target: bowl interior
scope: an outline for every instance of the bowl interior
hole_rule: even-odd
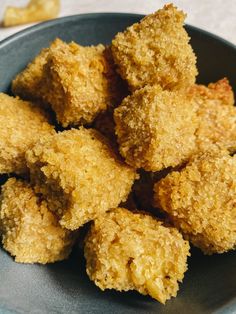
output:
[[[135,292],[120,293],[113,291],[102,292],[90,282],[85,272],[85,262],[80,249],[75,249],[68,261],[45,266],[16,264],[9,255],[0,248],[0,313],[123,313],[192,313],[232,313],[236,308],[236,276],[235,272],[236,254],[232,252],[222,255],[204,256],[196,249],[192,250],[192,256],[189,260],[189,269],[180,288],[177,298],[171,300],[164,306],[148,297],[142,296]],[[66,41],[73,40],[83,45],[88,45],[101,43],[108,44],[117,32],[140,20],[141,15],[127,14],[112,14],[88,14],[68,17],[40,24],[15,35],[0,43],[0,92],[10,92],[10,84],[15,75],[23,69],[26,65],[43,47],[47,47],[51,41],[58,37]],[[212,82],[224,77],[228,77],[231,83],[236,85],[236,73],[234,69],[236,62],[236,47],[210,34],[190,26],[186,26],[191,38],[191,43],[198,57],[199,82],[204,83]],[[4,182],[7,177],[1,177],[0,184]]]

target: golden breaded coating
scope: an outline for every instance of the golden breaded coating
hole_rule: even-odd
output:
[[[35,58],[32,62],[28,64],[26,68],[16,76],[12,83],[12,92],[16,95],[20,96],[22,99],[39,102],[43,107],[49,108],[49,104],[47,103],[45,95],[50,92],[50,86],[46,83],[47,77],[47,73],[45,73],[44,67],[47,63],[49,52],[49,48],[44,48]],[[54,50],[61,46],[62,41],[59,39],[55,39],[50,46],[50,51]]]
[[[196,133],[196,140],[197,146],[200,151],[209,149],[211,146],[216,144],[223,148],[228,148],[235,151],[236,145],[236,108],[233,106],[234,102],[234,97],[232,89],[227,79],[223,79],[217,82],[209,84],[208,87],[201,85],[195,85],[191,88],[189,93],[193,96],[195,102],[198,107],[197,113],[199,121],[199,124]]]
[[[133,182],[136,178],[136,174],[134,170],[122,162],[115,154],[106,139],[95,130],[81,128],[77,130],[74,129],[62,132],[48,138],[37,143],[33,149],[28,151],[26,156],[32,182],[36,185],[36,191],[45,195],[49,203],[50,208],[58,213],[61,225],[72,230],[77,229],[85,223],[97,217],[106,211],[111,208],[117,207],[121,201],[125,201],[131,189]]]
[[[120,104],[122,98],[127,95],[127,88],[122,80],[116,73],[112,58],[111,52],[109,47],[106,48],[102,45],[87,47],[83,47],[73,42],[68,44],[57,38],[52,43],[49,48],[43,49],[37,57],[20,73],[16,77],[12,83],[12,90],[15,95],[18,95],[24,99],[38,101],[46,107],[51,106],[56,113],[58,121],[64,126],[75,125],[92,122],[99,112],[103,112],[107,108]]]
[[[158,86],[146,86],[125,98],[119,107],[115,109],[114,118],[116,125],[116,132],[120,148],[120,152],[125,159],[127,163],[137,168],[142,168],[148,171],[158,171],[171,166],[176,166],[182,163],[189,158],[195,148],[195,132],[197,125],[196,112],[195,107],[190,98],[178,91],[164,91]]]
[[[30,148],[41,138],[49,135],[55,132],[52,126],[48,122],[48,120],[43,112],[35,106],[29,102],[23,101],[18,98],[11,97],[0,92],[0,166],[0,174],[14,172],[20,174],[26,172],[25,151]]]
[[[197,157],[186,166],[183,170],[170,173],[167,177],[158,182],[154,188],[156,205],[159,206],[168,213],[173,223],[193,244],[201,249],[205,254],[222,253],[235,248],[236,244],[236,207],[235,203],[236,193],[236,156],[231,157],[226,151],[214,151],[210,153],[205,153]]]
[[[223,78],[215,83],[210,83],[207,87],[203,85],[196,85],[197,93],[201,93],[199,94],[205,99],[214,101],[215,104],[228,105],[233,106],[234,104],[234,94],[231,86],[227,78]]]
[[[60,46],[55,49],[50,49],[47,65],[45,67],[45,71],[47,78],[45,82],[50,88],[44,97],[51,105],[56,114],[58,122],[64,127],[71,125],[78,125],[86,123],[91,123],[99,113],[104,111],[108,108],[120,104],[123,97],[123,83],[116,73],[111,56],[110,48],[106,48],[101,44],[97,46],[83,47],[73,42],[69,44],[61,42]]]
[[[43,67],[45,63],[46,65],[49,49],[47,48],[41,51],[32,62],[27,65],[26,69],[19,73],[12,82],[12,92],[16,95],[20,96],[23,99],[33,101],[39,101],[44,104],[43,96],[44,81],[42,80],[43,74]]]
[[[164,303],[173,296],[176,296],[178,289],[178,282],[182,282],[184,273],[187,269],[187,257],[189,255],[189,243],[183,240],[182,235],[174,228],[164,226],[161,222],[146,214],[140,213],[134,213],[122,208],[118,208],[105,214],[94,221],[85,241],[85,247],[86,269],[89,276],[101,290],[114,289],[121,291],[136,290],[144,295],[148,294],[160,302]]]
[[[40,200],[28,183],[11,178],[2,187],[2,192],[0,198],[0,233],[2,236],[3,247],[14,257],[16,262],[27,263],[39,263],[46,264],[66,259],[70,253],[76,236],[72,232],[62,228],[59,224],[55,215],[49,211],[48,207],[46,202]]]
[[[178,11],[171,3],[156,12],[143,18],[140,22],[129,27],[122,33],[118,33],[112,42],[112,51],[115,63],[118,65],[118,70],[122,78],[127,81],[131,90],[138,89],[147,85],[159,84],[164,89],[181,89],[194,84],[197,73],[196,62],[196,57],[189,43],[189,37],[183,26],[185,15],[182,11]]]

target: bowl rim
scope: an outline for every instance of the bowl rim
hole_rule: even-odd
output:
[[[47,21],[42,22],[35,24],[15,33],[0,41],[0,49],[6,46],[12,42],[36,31],[45,29],[51,26],[62,24],[66,22],[75,20],[79,19],[83,19],[112,16],[119,17],[125,16],[134,17],[142,19],[146,15],[137,13],[107,12],[95,12],[93,13],[85,13],[61,17]],[[195,26],[189,24],[185,24],[187,30],[198,32],[211,38],[212,40],[220,42],[223,44],[236,51],[236,45],[229,41],[215,34]]]

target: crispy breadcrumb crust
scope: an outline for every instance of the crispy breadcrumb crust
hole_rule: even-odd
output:
[[[183,170],[171,172],[168,176],[155,184],[154,191],[155,204],[168,213],[173,223],[193,244],[201,249],[205,254],[222,253],[235,248],[236,242],[236,207],[235,203],[236,195],[236,156],[231,156],[225,151],[219,151],[215,150],[210,153],[205,153],[197,157],[186,166]]]
[[[23,101],[18,98],[11,97],[3,93],[0,93],[0,166],[0,174],[14,172],[19,174],[27,172],[26,171],[25,151],[33,146],[37,140],[50,134],[54,134],[53,126],[50,125],[46,116],[43,111],[39,109],[30,102]]]
[[[64,127],[70,125],[74,126],[87,123],[91,123],[99,113],[105,111],[107,108],[119,105],[125,92],[125,88],[121,79],[116,72],[111,55],[110,48],[102,45],[86,47],[81,46],[73,42],[67,44],[61,41],[57,48],[49,50],[48,63],[44,66],[45,76],[45,84],[49,86],[48,93],[45,93],[44,98],[49,103],[56,114],[58,122]]]
[[[85,223],[97,217],[106,211],[111,208],[117,207],[121,201],[125,201],[131,189],[133,182],[137,176],[134,169],[128,166],[123,162],[119,158],[113,151],[111,147],[105,138],[95,130],[81,128],[78,130],[74,129],[62,132],[38,142],[33,149],[28,151],[26,155],[31,178],[36,187],[36,191],[42,193],[47,198],[50,208],[55,211],[60,215],[60,222],[62,226],[72,230],[77,229]]]
[[[86,260],[86,269],[89,276],[101,290],[114,289],[121,291],[136,290],[145,295],[148,294],[163,304],[172,296],[176,296],[178,289],[178,282],[182,282],[184,273],[187,269],[187,257],[189,255],[189,245],[188,241],[184,241],[181,234],[175,228],[165,227],[161,222],[146,214],[140,213],[134,213],[122,208],[118,208],[108,212],[94,221],[88,234],[85,240],[85,247],[84,252]]]
[[[178,11],[171,3],[156,12],[143,18],[139,23],[134,24],[126,29],[123,33],[118,33],[112,41],[112,51],[115,63],[118,65],[118,70],[122,78],[127,80],[131,91],[148,85],[159,84],[165,89],[181,89],[194,84],[197,73],[196,62],[196,57],[189,43],[189,37],[183,26],[185,15],[182,11]]]
[[[39,103],[37,104],[44,107],[47,109],[51,107],[47,102],[45,95],[51,92],[50,85],[47,84],[47,73],[45,73],[44,67],[47,63],[49,52],[54,50],[61,46],[62,41],[57,38],[51,44],[49,48],[42,49],[32,62],[28,64],[26,68],[16,76],[12,83],[12,93],[19,96],[23,99],[33,101]]]
[[[215,103],[223,105],[228,105],[233,106],[234,104],[234,94],[231,86],[228,79],[227,78],[223,78],[214,83],[210,83],[207,88],[203,85],[198,85],[197,89],[200,94],[206,99],[211,100],[209,99],[214,100]]]
[[[124,99],[119,107],[114,110],[114,118],[116,125],[116,133],[118,140],[121,155],[125,158],[126,162],[136,168],[142,168],[148,171],[158,171],[171,166],[176,166],[188,159],[195,149],[195,131],[197,126],[196,107],[186,95],[179,91],[164,91],[158,86],[146,86]]]
[[[234,102],[234,97],[232,89],[227,79],[225,78],[215,83],[212,83],[207,86],[201,85],[195,85],[190,88],[189,93],[192,97],[198,108],[197,113],[199,124],[196,133],[196,139],[197,151],[209,150],[211,146],[216,144],[220,147],[232,150],[236,150],[236,108],[233,106]]]
[[[39,263],[46,264],[66,259],[70,254],[75,238],[72,232],[62,228],[59,224],[56,216],[50,212],[46,202],[37,197],[33,190],[28,183],[11,177],[2,187],[2,192],[0,198],[0,233],[2,236],[3,247],[14,257],[16,262],[25,263]]]
[[[14,95],[18,95],[23,99],[33,101],[41,101],[43,104],[42,89],[42,85],[43,67],[45,63],[46,65],[48,54],[49,49],[45,48],[39,53],[32,62],[28,64],[26,68],[16,76],[12,83],[12,91]]]

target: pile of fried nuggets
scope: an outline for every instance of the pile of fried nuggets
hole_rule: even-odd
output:
[[[197,72],[195,55],[189,43],[189,38],[183,26],[185,15],[170,4],[116,35],[110,47],[99,46],[83,47],[73,42],[68,44],[58,39],[40,53],[12,82],[12,90],[16,98],[0,93],[0,174],[18,174],[3,185],[0,200],[0,228],[3,246],[18,262],[31,263],[48,263],[66,259],[78,237],[78,229],[90,221],[89,230],[84,241],[84,252],[89,276],[100,289],[135,290],[148,295],[163,303],[175,294],[187,268],[187,259],[191,243],[207,254],[222,253],[235,248],[236,242],[236,157],[233,153],[236,148],[236,111],[232,90],[226,78],[206,86],[194,84]],[[53,111],[58,122],[65,130],[56,132],[50,121]]]

